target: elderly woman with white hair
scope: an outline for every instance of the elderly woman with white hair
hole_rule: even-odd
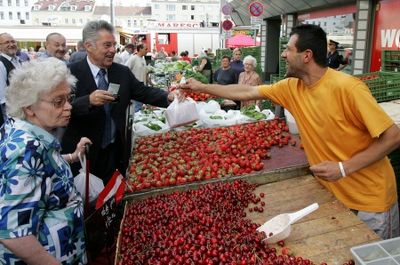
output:
[[[25,63],[22,67],[13,71],[11,75],[10,84],[6,96],[6,101],[9,118],[0,130],[0,240],[0,263],[11,264],[87,264],[85,246],[82,198],[74,186],[73,177],[68,163],[74,162],[77,158],[78,153],[84,151],[84,146],[91,141],[86,138],[82,138],[73,154],[60,155],[60,142],[53,136],[54,129],[67,125],[71,115],[71,88],[77,80],[70,73],[64,62],[54,58],[49,58]]]
[[[257,65],[257,60],[253,56],[249,55],[243,59],[244,68],[244,72],[240,73],[239,77],[238,84],[244,84],[253,86],[257,86],[262,84],[262,80],[258,74],[255,70]],[[246,107],[253,104],[257,104],[259,103],[255,100],[251,100],[247,101],[242,101],[241,104],[241,108]]]

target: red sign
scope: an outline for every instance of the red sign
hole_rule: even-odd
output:
[[[226,20],[222,22],[222,28],[227,31],[232,29],[233,25],[233,24],[230,20]]]
[[[373,35],[373,42],[371,64],[370,71],[379,71],[382,64],[381,60],[382,50],[400,50],[400,20],[398,19],[400,10],[400,1],[396,0],[381,0],[379,3],[379,8],[376,12],[374,28]]]
[[[251,15],[257,17],[263,14],[264,10],[264,7],[262,3],[258,2],[254,2],[249,5],[249,11]]]

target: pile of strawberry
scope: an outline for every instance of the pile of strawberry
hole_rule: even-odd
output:
[[[130,175],[128,179],[129,185],[133,191],[151,188],[168,186],[228,176],[241,175],[262,170],[264,165],[262,160],[270,158],[269,148],[275,145],[281,147],[288,144],[291,138],[284,120],[277,119],[270,121],[265,121],[228,127],[200,129],[196,128],[180,132],[171,132],[140,138],[137,142],[129,169]]]
[[[306,265],[313,264],[310,260],[289,254],[286,247],[279,251],[275,248],[270,246],[263,240],[266,234],[256,232],[257,225],[246,218],[245,207],[261,205],[265,197],[260,193],[257,197],[253,192],[256,186],[243,181],[229,182],[203,185],[198,189],[161,195],[143,200],[130,203],[126,209],[124,219],[121,227],[119,243],[118,264],[124,265],[137,264],[202,264],[206,265],[217,264],[241,264],[245,265],[256,264],[275,264]],[[284,242],[280,242],[282,247]]]
[[[183,91],[186,97],[189,97],[196,101],[206,101],[212,98],[213,97],[209,94],[205,93],[191,92],[187,91]]]

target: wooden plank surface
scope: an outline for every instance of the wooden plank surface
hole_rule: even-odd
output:
[[[295,254],[311,260],[317,264],[324,262],[335,265],[344,263],[352,258],[350,251],[351,247],[367,243],[373,241],[379,240],[379,237],[371,230],[361,220],[342,204],[311,175],[298,177],[258,186],[254,194],[265,193],[263,200],[266,204],[262,213],[247,211],[247,216],[253,221],[261,225],[266,221],[279,214],[293,212],[301,209],[315,202],[319,203],[319,209],[295,223],[291,227],[291,235],[285,241],[286,246]],[[278,250],[280,253],[280,247],[275,244],[273,244]],[[250,208],[255,205],[249,205]]]

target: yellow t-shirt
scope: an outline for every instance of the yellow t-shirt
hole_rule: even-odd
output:
[[[294,117],[299,130],[302,142],[310,165],[314,165],[324,161],[346,161],[369,146],[371,142],[394,123],[390,117],[381,109],[365,84],[356,78],[328,68],[323,77],[313,86],[306,87],[301,79],[293,78],[288,78],[272,85],[265,85],[259,86],[259,93],[286,108]],[[387,211],[397,199],[396,182],[394,171],[389,161],[386,157],[346,177],[335,182],[328,182],[318,178],[318,180],[349,208],[363,211],[376,212]]]

